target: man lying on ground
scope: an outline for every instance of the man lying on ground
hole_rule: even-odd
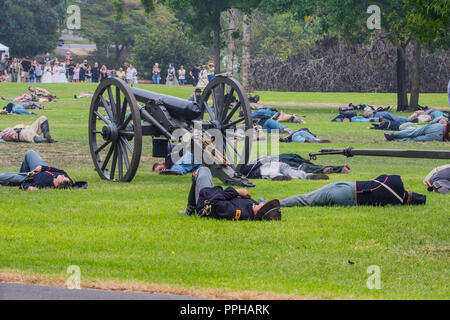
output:
[[[296,143],[330,143],[330,141],[328,140],[324,140],[320,139],[306,128],[301,129],[291,133],[288,137],[280,138],[280,142],[287,143],[295,142]]]
[[[57,141],[53,140],[50,134],[50,130],[48,120],[46,116],[42,116],[34,122],[31,126],[26,126],[22,124],[17,125],[12,128],[7,128],[0,132],[0,142],[16,142],[39,143],[53,143]],[[43,134],[43,137],[40,135]]]
[[[299,179],[322,180],[328,180],[327,174],[338,173],[348,174],[350,171],[350,166],[346,164],[345,166],[326,166],[316,165],[296,154],[281,154],[278,156],[264,157],[257,160],[247,166],[242,173],[250,179],[261,179],[284,180]],[[166,175],[183,175],[196,170],[202,166],[199,162],[194,162],[194,158],[192,154],[188,152],[182,156],[176,163],[172,163],[172,158],[169,154],[165,161],[156,163],[153,167],[153,172],[159,172]]]
[[[91,99],[93,97],[93,93],[89,92],[84,92],[80,93],[77,97],[77,95],[74,95],[74,98],[77,99]]]
[[[0,109],[0,114],[8,114],[27,115],[31,115],[36,113],[34,113],[26,110],[31,110],[40,109],[38,110],[44,109],[44,108],[37,104],[33,102],[24,102],[20,104],[10,103],[8,103],[8,105],[2,109]]]
[[[256,115],[251,118],[253,118],[253,122],[255,126],[260,126],[268,133],[272,133],[272,130],[277,130],[281,133],[292,133],[292,129],[291,129],[286,126],[282,125],[271,117],[268,116]]]
[[[43,188],[49,188],[64,189],[73,187],[73,182],[66,172],[49,166],[34,150],[30,150],[26,154],[20,169],[18,173],[5,173],[0,175],[0,185],[5,186],[19,186],[24,190],[29,190],[31,191]]]
[[[384,134],[386,140],[391,141],[421,142],[432,141],[436,141],[445,142],[449,141],[449,134],[450,126],[448,122],[443,124],[439,123],[435,124],[429,124],[425,126],[408,129],[396,132],[390,132]]]
[[[208,217],[216,219],[237,220],[281,220],[281,210],[279,200],[273,200],[266,203],[259,203],[251,198],[250,193],[244,189],[236,189],[229,187],[224,190],[220,187],[214,187],[212,174],[208,168],[202,167],[193,173],[193,180],[189,194],[188,201],[188,205],[185,213],[191,215],[196,213],[201,217]]]
[[[420,205],[426,203],[426,196],[405,190],[400,176],[396,175],[382,175],[373,180],[367,181],[345,182],[338,182],[332,183],[308,194],[298,195],[286,198],[280,201],[282,207],[325,206],[375,206],[398,205]]]
[[[22,95],[13,98],[9,98],[1,97],[2,100],[6,100],[16,102],[31,102],[33,101],[41,103],[42,102],[50,102],[55,99],[57,98],[48,91],[44,89],[40,88],[34,88],[30,86],[28,89],[30,93],[29,94],[25,93]]]
[[[252,112],[252,116],[255,117],[267,117],[272,119],[275,120],[280,123],[284,122],[295,123],[305,123],[305,121],[299,118],[300,117],[296,114],[289,114],[282,112],[280,112],[274,108],[263,108]]]
[[[441,166],[434,169],[430,172],[424,180],[424,184],[428,187],[428,191],[434,191],[443,194],[448,194],[450,190],[450,164],[446,164],[448,165]]]

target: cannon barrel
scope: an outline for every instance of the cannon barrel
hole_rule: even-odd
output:
[[[359,156],[373,156],[394,157],[411,158],[434,159],[450,159],[450,151],[440,150],[409,150],[387,149],[354,149],[350,147],[343,149],[323,149],[317,153],[310,153],[310,158],[313,160],[317,159],[317,156],[322,155],[344,155],[348,157]]]
[[[135,97],[137,101],[144,103],[148,103],[150,101],[161,102],[167,109],[172,116],[176,118],[191,120],[197,119],[201,116],[201,112],[200,108],[197,103],[179,98],[162,94],[149,91],[133,87],[131,90]]]

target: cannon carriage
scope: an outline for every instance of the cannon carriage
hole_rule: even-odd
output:
[[[101,178],[115,182],[131,182],[135,176],[141,159],[144,136],[153,136],[153,157],[166,157],[168,142],[178,143],[187,136],[192,150],[201,150],[201,161],[212,170],[213,175],[228,185],[251,187],[255,186],[239,172],[248,164],[252,140],[249,136],[238,134],[234,129],[240,125],[246,131],[253,128],[253,124],[249,101],[244,89],[236,79],[226,75],[218,75],[206,87],[198,103],[129,86],[122,80],[115,78],[108,79],[99,84],[91,103],[89,118],[89,139],[90,149],[95,168]],[[208,133],[212,130],[221,134],[221,141]]]

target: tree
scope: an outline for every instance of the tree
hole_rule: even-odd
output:
[[[316,16],[320,17],[321,31],[325,33],[332,32],[339,34],[343,36],[352,43],[360,43],[369,42],[371,38],[371,33],[380,31],[369,29],[366,24],[369,16],[366,12],[370,5],[376,5],[380,7],[382,28],[386,37],[397,47],[397,84],[398,110],[405,110],[408,106],[406,79],[406,68],[407,64],[406,51],[408,45],[413,39],[409,30],[406,26],[407,11],[404,6],[404,0],[326,0],[320,1],[304,0],[264,0],[263,4],[266,9],[281,11],[290,11],[300,19],[304,19],[307,16]]]
[[[188,38],[182,29],[182,25],[168,9],[162,6],[157,6],[149,15],[144,27],[144,31],[136,36],[133,61],[137,66],[147,77],[151,77],[152,73],[153,64],[157,62],[160,64],[162,70],[166,69],[170,63],[176,66],[184,65],[185,67],[193,65],[200,59],[209,59],[208,55],[209,51],[203,45]],[[161,36],[161,30],[164,30],[164,36]],[[164,70],[162,75],[164,78]]]
[[[115,1],[111,2],[106,2],[102,0],[90,0],[89,5],[81,6],[82,28],[80,32],[84,37],[96,43],[98,51],[106,52],[108,56],[111,49],[114,53],[114,59],[117,65],[119,63],[124,51],[130,50],[134,47],[136,35],[141,34],[145,32],[146,16],[139,2],[135,0],[124,0],[120,2]]]
[[[56,46],[58,38],[57,27],[58,29],[58,17],[57,8],[62,0],[36,0],[31,2],[27,0],[4,0],[0,2],[0,38],[3,43],[10,47],[11,54],[17,56],[33,56],[42,53],[53,51]],[[40,8],[46,8],[42,11]]]

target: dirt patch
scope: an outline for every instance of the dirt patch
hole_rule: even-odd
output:
[[[81,281],[81,289],[91,289],[126,292],[135,292],[159,294],[164,294],[196,297],[210,299],[233,300],[316,300],[319,298],[309,297],[298,297],[290,295],[286,295],[273,293],[261,293],[250,291],[236,292],[232,292],[216,289],[200,289],[202,290],[180,288],[167,285],[156,285],[140,283],[126,283],[110,281]],[[57,287],[65,287],[66,280],[56,276],[48,276],[30,275],[19,271],[15,272],[0,272],[0,282],[39,285]]]

